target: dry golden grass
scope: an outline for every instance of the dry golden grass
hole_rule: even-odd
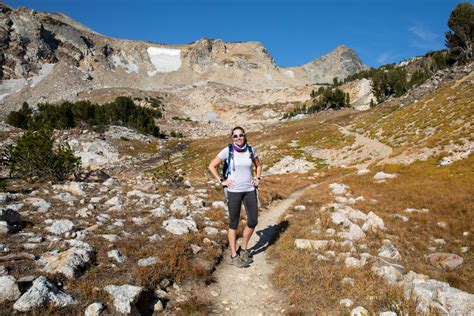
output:
[[[323,232],[331,226],[329,214],[320,212],[320,207],[334,201],[327,184],[334,182],[344,183],[349,186],[353,196],[363,195],[366,201],[357,203],[355,207],[367,213],[373,211],[384,219],[387,229],[376,233],[368,233],[364,243],[367,247],[366,252],[376,254],[384,239],[390,239],[402,256],[401,264],[405,267],[405,271],[412,270],[438,280],[449,282],[453,286],[468,292],[473,293],[474,265],[472,220],[474,213],[474,157],[470,155],[468,159],[456,162],[452,165],[444,167],[437,166],[437,158],[407,166],[391,165],[383,168],[371,166],[370,169],[397,173],[398,177],[383,183],[375,183],[373,179],[374,172],[364,176],[348,175],[337,179],[337,172],[330,178],[315,189],[305,194],[297,203],[306,205],[306,211],[302,212],[291,210],[287,212],[288,227],[269,252],[277,264],[273,279],[274,284],[285,292],[291,305],[290,314],[345,314],[349,311],[339,306],[339,300],[345,298],[353,300],[355,305],[362,305],[372,313],[388,310],[410,314],[414,313],[414,302],[404,299],[400,289],[389,285],[385,281],[374,275],[366,268],[354,270],[345,268],[344,264],[316,260],[316,253],[294,249],[295,238],[326,239]],[[424,255],[431,253],[427,248],[435,246],[433,238],[443,238],[447,245],[435,247],[437,252],[449,252],[463,255],[464,262],[459,268],[451,272],[442,271],[433,267],[425,262]],[[427,214],[407,214],[402,210],[409,208],[427,208],[431,211]],[[342,286],[341,281],[345,276],[355,279],[355,287]],[[396,213],[410,217],[408,224],[389,216]],[[435,224],[441,221],[447,222],[448,229],[440,228]],[[314,230],[317,217],[321,222],[321,231]],[[471,248],[467,254],[461,254],[461,246]],[[470,232],[470,236],[463,236],[463,232]]]
[[[373,173],[362,176],[350,176],[343,182],[349,185],[354,195],[363,195],[367,201],[357,204],[357,207],[367,212],[371,210],[383,218],[388,228],[387,234],[393,235],[395,239],[395,244],[402,256],[402,263],[407,270],[413,270],[439,280],[448,282],[453,286],[470,293],[474,293],[474,256],[472,251],[474,244],[472,220],[474,216],[474,158],[471,154],[469,158],[456,162],[449,166],[442,167],[438,166],[436,157],[425,162],[418,162],[408,166],[391,165],[383,168],[384,171],[397,173],[398,177],[383,183],[373,183]],[[464,263],[457,269],[452,272],[446,272],[435,268],[425,262],[424,256],[432,252],[427,248],[435,246],[437,252],[447,252],[459,254],[464,258]],[[429,213],[411,215],[404,212],[405,208],[430,209]],[[389,216],[396,213],[409,217],[409,222],[405,223]],[[446,241],[446,245],[436,246],[433,239],[441,238]],[[446,229],[439,227],[436,223],[444,221],[448,224]],[[469,253],[461,254],[461,247],[470,247]],[[371,203],[370,199],[378,200],[376,204]],[[463,236],[463,232],[470,232],[469,236]]]
[[[390,310],[402,313],[409,313],[414,311],[412,302],[404,300],[402,290],[389,285],[366,269],[349,269],[345,267],[343,262],[339,263],[320,261],[316,259],[316,253],[295,249],[294,240],[298,238],[321,239],[321,234],[314,231],[316,219],[320,216],[322,228],[327,226],[328,218],[319,213],[319,208],[332,200],[327,185],[333,181],[326,181],[313,191],[307,193],[298,202],[306,205],[306,211],[302,212],[290,211],[291,216],[287,216],[288,226],[276,243],[276,247],[271,248],[270,255],[276,263],[276,268],[273,275],[273,281],[276,287],[284,291],[287,296],[290,307],[289,314],[294,315],[321,314],[348,314],[350,310],[340,306],[339,301],[345,298],[350,298],[356,306],[360,305],[365,307],[372,313],[386,310]],[[355,285],[351,287],[343,284],[342,280],[346,277],[354,278]]]
[[[402,107],[395,105],[379,106],[372,110],[354,117],[353,123],[354,129],[360,128],[368,132],[371,138],[375,138],[379,131],[382,131],[378,139],[382,142],[393,147],[402,147],[406,148],[424,145],[431,147],[448,144],[451,140],[455,141],[463,137],[472,140],[474,124],[472,113],[474,113],[474,85],[467,83],[456,86],[446,86],[424,97],[417,102]]]

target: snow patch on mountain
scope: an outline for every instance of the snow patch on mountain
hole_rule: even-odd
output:
[[[180,68],[182,63],[181,60],[181,50],[179,49],[162,48],[154,47],[148,47],[147,50],[151,63],[155,66],[156,70],[154,71],[149,71],[148,74],[149,76],[153,76],[157,73],[163,73],[176,71]]]

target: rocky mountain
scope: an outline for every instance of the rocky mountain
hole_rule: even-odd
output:
[[[340,46],[330,53],[301,66],[285,68],[277,65],[268,51],[260,42],[226,43],[220,40],[201,39],[191,44],[179,45],[167,45],[147,42],[116,39],[101,35],[62,14],[37,12],[26,8],[12,9],[0,3],[0,100],[2,117],[25,101],[33,105],[39,102],[55,102],[63,100],[90,99],[95,96],[93,101],[102,102],[121,94],[138,95],[146,94],[167,96],[173,105],[185,115],[197,120],[232,119],[241,109],[259,105],[303,101],[309,98],[309,93],[315,84],[328,83],[335,77],[342,79],[364,68],[356,53],[346,46]]]
[[[294,72],[307,78],[311,83],[320,84],[332,83],[334,78],[343,79],[350,75],[367,68],[367,66],[363,65],[356,52],[352,49],[344,45],[341,45],[334,50],[327,54],[315,59],[307,64],[292,68]]]

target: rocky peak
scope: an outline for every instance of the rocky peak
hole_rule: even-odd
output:
[[[317,58],[310,62],[301,66],[303,73],[314,83],[332,83],[334,77],[338,77],[340,80],[359,71],[367,68],[367,66],[363,65],[356,52],[352,49],[344,45],[339,46],[329,53]]]

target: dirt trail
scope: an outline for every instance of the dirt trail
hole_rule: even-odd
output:
[[[214,307],[211,314],[242,315],[269,315],[282,314],[284,311],[284,302],[279,291],[273,287],[270,279],[273,268],[273,264],[267,260],[265,250],[274,242],[278,232],[283,224],[279,220],[281,215],[298,199],[308,190],[317,187],[319,184],[313,184],[291,194],[290,196],[274,205],[272,205],[268,211],[260,214],[259,223],[251,239],[249,244],[254,254],[254,261],[250,267],[239,269],[229,264],[229,256],[227,250],[224,259],[215,272],[215,277],[217,282],[209,286],[208,290]]]
[[[376,140],[348,130],[344,127],[336,124],[344,135],[351,135],[355,137],[355,141],[354,146],[360,145],[364,146],[364,152],[369,153],[371,158],[379,159],[383,159],[388,157],[392,154],[392,149],[391,147],[380,142]],[[371,159],[353,167],[362,168],[366,167],[374,161]]]

